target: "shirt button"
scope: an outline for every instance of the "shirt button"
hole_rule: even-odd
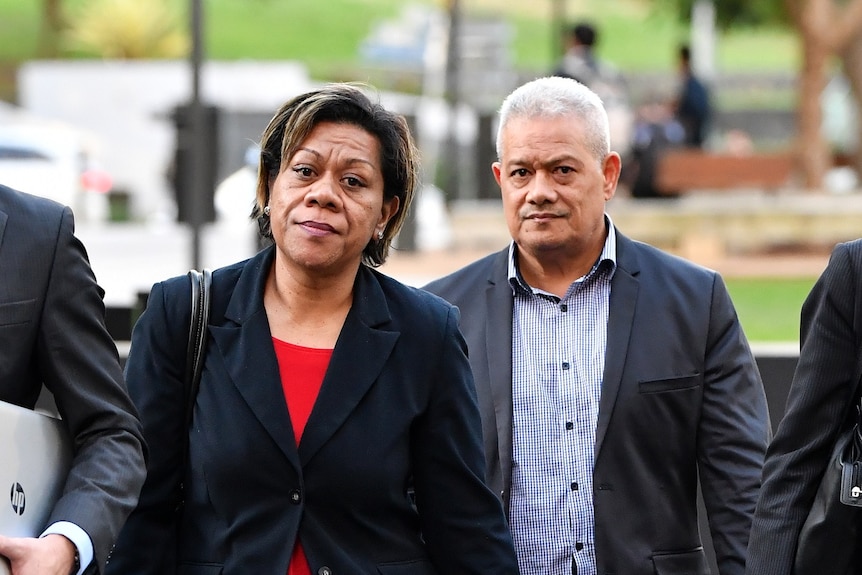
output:
[[[299,489],[294,489],[289,492],[289,498],[291,503],[295,504],[299,504],[301,501],[301,493]]]
[[[573,430],[574,427],[573,422],[569,421],[570,422],[566,422],[565,426],[566,430]]]
[[[571,490],[573,491],[577,491],[579,487],[577,482],[572,482],[571,485]]]
[[[575,549],[578,551],[582,550],[584,546],[583,543],[579,542],[577,542],[575,546]]]
[[[567,370],[571,367],[570,366],[569,362],[563,362],[562,364],[562,368],[563,370]]]
[[[567,312],[567,304],[561,304],[560,307],[560,311],[564,313]]]
[[[328,567],[324,566],[317,571],[318,575],[332,575],[332,569]]]

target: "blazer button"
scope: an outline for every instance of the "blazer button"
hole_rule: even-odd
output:
[[[332,575],[333,571],[328,567],[326,566],[322,566],[317,572],[318,575]]]
[[[289,492],[289,498],[291,503],[294,504],[299,504],[301,501],[301,493],[299,489],[294,489]]]

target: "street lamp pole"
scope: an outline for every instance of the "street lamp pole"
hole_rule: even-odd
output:
[[[445,193],[448,200],[459,199],[461,195],[459,173],[459,143],[457,135],[457,116],[460,99],[459,71],[460,47],[460,35],[461,21],[459,0],[448,0],[449,26],[446,65],[445,98],[448,105],[448,124],[447,145],[445,157],[446,163]]]
[[[191,209],[192,255],[192,267],[199,270],[202,261],[201,252],[201,230],[206,209],[204,203],[207,192],[204,188],[206,180],[203,173],[207,168],[205,138],[205,122],[204,109],[201,101],[200,86],[201,66],[203,57],[202,18],[202,0],[190,0],[192,48],[190,57],[192,84],[192,91],[189,112],[191,142],[190,151],[192,168],[190,177],[187,181],[191,188],[189,196]]]

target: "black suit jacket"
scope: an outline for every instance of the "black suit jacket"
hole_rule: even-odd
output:
[[[285,575],[294,543],[299,537],[314,574],[516,574],[516,560],[500,503],[485,484],[479,412],[456,310],[437,297],[405,286],[362,265],[357,275],[353,303],[334,350],[323,384],[297,449],[262,298],[273,259],[272,246],[250,260],[214,272],[209,344],[195,411],[185,483],[185,511],[179,531],[179,573],[245,573]],[[125,527],[115,553],[116,574],[161,573],[150,557],[170,541],[176,490],[184,474],[180,470],[184,397],[181,393],[190,310],[189,283],[184,276],[155,285],[134,332],[127,367],[128,385],[140,411],[153,456],[140,504]]]
[[[769,421],[762,381],[723,281],[718,274],[629,239],[617,232],[617,268],[611,284],[605,367],[597,425],[594,470],[595,538],[598,574],[641,575],[660,573],[707,574],[708,566],[698,531],[696,496],[699,473],[721,575],[742,574],[750,524],[758,492],[760,472],[769,432]],[[507,278],[508,247],[425,287],[461,308],[461,328],[467,341],[482,414],[488,481],[508,505],[512,466],[512,327],[513,293]]]
[[[752,529],[747,572],[752,575],[791,575],[798,537],[811,505],[839,432],[849,427],[855,414],[862,374],[862,239],[837,245],[824,272],[813,287],[801,309],[801,351],[789,392],[786,410],[767,453],[763,474],[763,484]],[[824,557],[822,573],[828,573],[829,557]]]
[[[55,402],[75,441],[75,458],[61,498],[55,506],[48,522],[69,521],[81,527],[90,537],[94,547],[95,565],[101,569],[125,518],[135,504],[145,475],[144,450],[140,423],[125,388],[117,350],[105,326],[103,296],[92,271],[84,247],[75,236],[72,211],[52,201],[19,192],[0,185],[0,399],[33,409],[43,385],[53,394]]]

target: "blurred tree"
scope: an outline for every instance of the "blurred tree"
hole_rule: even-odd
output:
[[[855,53],[852,47],[862,41],[862,0],[784,0],[784,4],[794,25],[799,32],[803,57],[799,80],[797,153],[801,162],[805,186],[814,189],[820,189],[826,172],[832,165],[832,153],[822,133],[822,120],[821,95],[827,83],[831,58],[836,57],[843,59],[845,72],[852,74],[851,84],[858,87],[860,70],[854,69],[852,64]],[[860,109],[860,92],[855,90],[857,109]]]
[[[62,0],[43,0],[42,4],[40,38],[39,46],[40,56],[48,58],[54,58],[58,56],[60,51],[59,40],[63,26],[62,7]]]
[[[856,34],[853,39],[842,53],[842,60],[844,73],[848,80],[855,100],[857,104],[856,148],[853,152],[852,164],[857,174],[862,176],[862,34]]]
[[[792,25],[799,33],[802,55],[797,108],[798,138],[796,147],[805,187],[819,190],[827,170],[831,167],[832,155],[829,145],[822,133],[821,95],[826,86],[833,58],[839,58],[852,87],[858,110],[862,110],[862,0],[785,0],[778,2],[771,0],[722,0],[715,3],[716,23],[725,30],[733,26],[781,23]],[[656,5],[674,9],[680,18],[685,20],[689,18],[694,0],[654,0]],[[856,172],[862,174],[862,153],[857,148],[856,159]]]
[[[780,2],[772,0],[722,0],[714,3],[716,20],[717,25],[725,30],[732,27],[743,26],[754,26],[783,21],[787,21],[787,15]],[[672,9],[682,22],[688,22],[694,5],[699,0],[655,0],[656,5]]]
[[[90,0],[68,15],[68,26],[63,35],[66,49],[106,58],[129,59],[154,58],[174,58],[187,56],[190,48],[190,38],[185,22],[173,8],[177,4],[162,0]]]

